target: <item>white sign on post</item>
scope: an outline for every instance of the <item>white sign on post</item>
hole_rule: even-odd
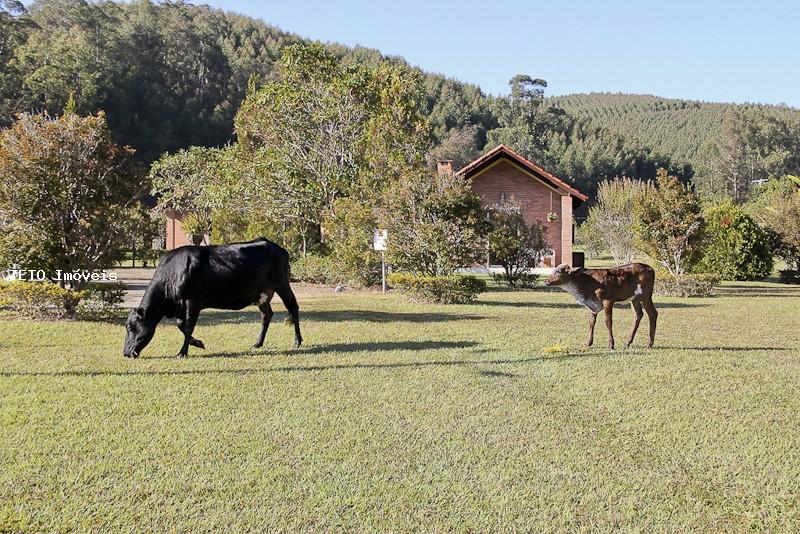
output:
[[[374,233],[373,242],[373,247],[375,251],[386,251],[386,244],[388,237],[388,230],[384,229],[375,229]]]
[[[388,236],[388,230],[384,229],[375,229],[373,240],[373,247],[375,251],[381,251],[382,284],[382,292],[386,293],[386,282],[385,253]]]

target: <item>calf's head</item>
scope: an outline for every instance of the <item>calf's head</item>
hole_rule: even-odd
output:
[[[573,268],[566,264],[562,264],[557,266],[550,276],[542,283],[546,286],[558,286],[570,283],[574,277],[585,270],[583,267],[577,267]]]
[[[124,348],[124,356],[136,358],[151,340],[155,332],[156,326],[152,321],[148,321],[146,317],[143,308],[139,307],[130,311],[126,323],[126,338]]]

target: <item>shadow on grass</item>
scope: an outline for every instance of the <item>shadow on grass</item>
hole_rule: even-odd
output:
[[[341,322],[345,321],[358,322],[389,323],[403,322],[410,323],[424,323],[475,320],[486,319],[482,316],[471,314],[456,314],[412,312],[390,312],[367,310],[319,311],[304,311],[300,309],[300,316],[301,325],[304,321],[317,322]],[[253,322],[259,324],[261,320],[259,312],[255,310],[228,312],[215,310],[200,316],[199,325],[212,325]],[[272,323],[283,321],[287,314],[284,310],[276,312]]]
[[[574,302],[564,303],[534,302],[508,302],[488,300],[480,300],[475,304],[480,305],[503,307],[533,308],[550,309],[569,309],[582,308],[584,307]],[[656,299],[653,300],[657,309],[679,309],[705,307],[711,306],[706,303],[660,302]],[[626,304],[616,303],[615,308],[626,309],[630,308],[630,304]]]
[[[375,352],[400,350],[411,351],[416,351],[446,349],[464,349],[477,347],[479,343],[470,341],[399,341],[397,342],[369,342],[341,343],[304,347],[282,351],[271,350],[267,353],[289,355],[308,355],[329,353],[344,354],[359,352]],[[264,354],[263,349],[253,349],[259,352],[237,352],[203,353],[201,349],[189,349],[193,352],[186,359],[199,358],[209,359],[214,358],[244,358],[257,355]],[[169,359],[177,359],[176,356],[141,356],[146,360]]]
[[[539,356],[527,358],[515,359],[480,360],[449,360],[405,362],[314,365],[290,366],[267,368],[215,369],[118,371],[94,371],[88,370],[78,371],[30,372],[10,372],[0,371],[0,377],[6,378],[15,377],[52,377],[145,376],[220,375],[230,374],[235,375],[244,375],[264,373],[314,372],[335,370],[382,369],[392,369],[483,365],[524,364],[566,360],[576,358],[599,357],[622,353],[608,352],[599,352],[593,353],[585,352],[574,354],[567,354],[556,356]],[[507,376],[512,374],[493,371],[481,371],[480,374],[493,377]]]
[[[513,378],[517,376],[516,374],[498,371],[488,370],[481,370],[478,374],[482,376],[493,378]]]
[[[27,377],[93,377],[112,376],[116,377],[137,376],[231,375],[245,375],[263,373],[315,372],[345,370],[386,370],[414,368],[461,366],[512,365],[531,364],[613,356],[624,356],[635,357],[653,353],[661,349],[696,351],[704,351],[727,350],[744,352],[757,351],[787,351],[796,349],[785,347],[680,347],[665,346],[654,349],[644,349],[634,348],[630,350],[610,351],[586,351],[553,355],[543,355],[517,359],[473,360],[469,359],[402,362],[372,363],[351,363],[320,365],[302,365],[265,368],[160,370],[105,371],[97,370],[33,372],[0,371],[0,378]],[[515,376],[511,373],[489,370],[480,370],[479,375],[495,378],[507,378]],[[208,356],[221,358],[239,356],[239,353],[224,353]],[[477,344],[469,343],[470,347]]]

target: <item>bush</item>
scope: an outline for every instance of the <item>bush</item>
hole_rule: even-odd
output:
[[[546,253],[547,244],[546,239],[547,228],[538,222],[530,226],[524,221],[519,205],[507,204],[494,207],[489,212],[489,217],[491,228],[488,234],[489,251],[493,262],[500,264],[505,271],[501,274],[492,276],[496,283],[505,282],[511,287],[530,285],[532,275],[531,270],[537,267]]]
[[[788,284],[800,284],[800,271],[796,270],[786,269],[788,270],[780,270],[780,282]]]
[[[481,207],[480,199],[472,190],[468,179],[448,173],[434,173],[418,171],[409,174],[392,183],[384,193],[384,204],[381,209],[382,221],[389,233],[387,244],[387,258],[390,264],[402,270],[429,276],[450,276],[458,268],[469,266],[485,259],[485,235],[488,228],[485,211]]]
[[[763,278],[771,274],[774,265],[771,247],[772,238],[740,207],[728,200],[709,210],[706,215],[707,240],[701,265],[701,271],[718,273],[722,280],[753,280]]]
[[[670,297],[708,297],[712,296],[714,287],[719,283],[720,279],[717,275],[711,274],[686,274],[677,276],[667,273],[661,272],[656,275],[655,292],[657,295]]]
[[[526,273],[518,273],[515,277],[514,284],[510,284],[509,282],[507,273],[503,272],[504,273],[492,273],[492,278],[496,285],[500,286],[505,284],[514,287],[526,289],[530,289],[536,287],[540,277],[538,274],[525,272]]]
[[[445,276],[417,276],[407,273],[391,273],[386,280],[388,284],[410,295],[412,299],[417,301],[447,304],[461,304],[473,302],[480,293],[486,290],[486,282],[473,276],[461,276],[457,275]]]
[[[322,256],[314,254],[310,254],[298,258],[291,263],[291,277],[292,281],[319,284],[336,284],[344,282],[342,275],[339,272],[333,260],[330,256]]]
[[[84,289],[85,296],[76,307],[77,315],[83,318],[96,320],[113,318],[119,316],[123,311],[122,304],[127,287],[122,282],[111,282],[109,283],[97,283],[91,284]]]
[[[38,319],[50,319],[71,318],[76,315],[76,309],[81,300],[87,296],[86,291],[80,291],[65,289],[51,282],[12,281],[0,284],[0,303],[18,315]]]

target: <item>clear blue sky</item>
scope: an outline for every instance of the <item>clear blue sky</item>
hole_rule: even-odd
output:
[[[386,54],[402,56],[415,66],[480,85],[486,92],[505,95],[509,78],[521,72],[549,81],[548,95],[598,91],[642,93],[710,101],[784,103],[800,108],[800,0],[763,1],[719,0],[638,1],[590,0],[527,2],[519,0],[501,2],[396,0],[389,2],[352,0],[274,1],[210,0],[209,5],[251,16],[305,37],[379,49]]]

